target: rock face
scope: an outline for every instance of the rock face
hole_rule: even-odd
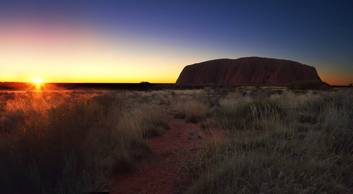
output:
[[[177,80],[176,84],[180,86],[201,86],[210,85],[227,86],[250,85],[287,86],[292,84],[311,83],[320,85],[323,84],[315,68],[313,67],[296,62],[287,60],[267,58],[253,57],[244,57],[246,58],[232,59],[217,59],[186,66],[182,71]]]

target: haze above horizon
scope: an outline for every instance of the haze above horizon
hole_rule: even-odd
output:
[[[185,65],[218,58],[236,58],[250,56],[270,57],[293,60],[316,67],[322,79],[331,84],[345,85],[353,82],[353,1],[348,0],[334,1],[324,0],[270,1],[253,0],[249,1],[241,0],[236,1],[180,0],[163,1],[159,0],[146,1],[140,0],[123,1],[115,0],[100,1],[96,0],[89,1],[79,0],[74,1],[64,0],[59,1],[29,0],[6,0],[0,2],[0,81],[29,82],[37,77],[47,82],[138,82],[145,81],[157,83],[173,83]]]

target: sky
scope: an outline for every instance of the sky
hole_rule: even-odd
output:
[[[250,56],[272,57],[293,60],[316,67],[322,79],[331,84],[344,84],[353,83],[353,0],[323,0],[217,0],[128,0],[124,1],[114,0],[54,0],[50,1],[38,0],[0,0],[0,81],[29,81],[40,78],[47,82],[136,82],[147,81],[157,83],[174,83],[185,65],[218,58],[236,58]]]

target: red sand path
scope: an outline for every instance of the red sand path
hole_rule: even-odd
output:
[[[207,137],[198,124],[187,123],[183,120],[177,119],[172,119],[169,123],[170,128],[161,136],[152,138],[147,141],[152,151],[153,155],[152,159],[144,161],[137,165],[136,169],[130,173],[114,177],[112,184],[111,193],[116,194],[171,194],[176,193],[180,190],[182,186],[189,185],[191,180],[184,171],[181,170],[183,164],[194,156],[197,150],[207,138]]]

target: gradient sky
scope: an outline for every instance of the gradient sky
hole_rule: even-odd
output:
[[[48,82],[138,82],[142,81],[159,82],[175,82],[184,65],[217,58],[235,58],[247,56],[258,56],[291,59],[316,67],[322,79],[332,84],[344,84],[353,83],[353,0],[347,0],[292,0],[242,0],[238,1],[206,0],[130,0],[126,1],[110,0],[60,0],[55,1],[33,0],[20,1],[16,0],[0,1],[0,81],[30,81],[36,77],[40,77]]]

